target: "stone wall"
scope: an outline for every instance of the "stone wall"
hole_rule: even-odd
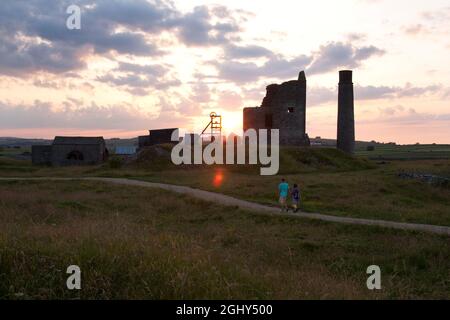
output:
[[[150,136],[148,135],[146,136],[139,136],[138,139],[138,144],[139,148],[142,148],[146,146],[150,146],[151,145],[150,142]]]
[[[172,143],[172,142],[171,138],[174,131],[178,129],[174,128],[170,128],[172,129],[166,129],[150,130],[150,141],[151,145],[155,145],[162,144]],[[178,141],[178,136],[177,139]]]
[[[52,145],[51,164],[54,166],[86,165],[94,165],[102,163],[104,160],[104,154],[105,150],[104,146],[98,145]],[[75,157],[69,158],[70,153],[75,154],[80,154],[83,158]]]
[[[244,124],[243,128],[245,132],[249,129],[253,129],[257,130],[266,128],[265,127],[265,114],[266,116],[265,110],[259,107],[254,107],[256,108],[244,108]]]
[[[32,146],[32,164],[35,165],[51,165],[51,160],[52,146],[50,145],[36,145]]]
[[[142,136],[138,137],[139,148],[161,144],[168,144],[173,143],[171,139],[172,137],[173,132],[179,129],[175,128],[170,128],[172,129],[164,129],[150,130],[148,136]]]
[[[270,85],[266,88],[267,92],[260,108],[244,108],[244,131],[251,128],[256,129],[279,129],[280,133],[280,145],[293,145],[302,146],[311,144],[306,133],[306,91],[307,83],[304,71],[300,72],[298,80],[294,80],[279,84],[274,84]]]

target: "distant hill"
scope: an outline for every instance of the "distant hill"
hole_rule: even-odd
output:
[[[51,144],[53,140],[41,139],[29,139],[25,138],[7,137],[0,137],[0,147],[16,147],[27,148],[31,146],[32,145],[47,145]]]
[[[0,137],[0,147],[6,147],[13,148],[11,147],[29,148],[33,145],[49,145],[53,143],[53,139],[34,139],[11,137]],[[105,139],[107,147],[112,150],[119,146],[132,146],[138,144],[138,138],[126,139],[122,139],[114,138],[112,139]]]

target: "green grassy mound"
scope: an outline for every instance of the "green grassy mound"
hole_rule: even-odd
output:
[[[351,171],[368,169],[373,168],[373,165],[365,159],[348,155],[341,151],[333,148],[310,148],[288,147],[282,147],[280,150],[280,174],[290,174],[321,171]],[[208,166],[204,165],[186,165],[176,166],[171,163],[171,145],[159,145],[143,149],[137,156],[137,158],[129,163],[129,167],[134,167],[143,168],[151,170],[169,170],[177,168],[185,170],[187,169],[204,168]],[[227,165],[226,167],[234,172],[247,173],[251,174],[259,172],[260,165]]]
[[[146,169],[158,171],[168,169],[173,169],[177,167],[172,163],[171,158],[171,151],[173,145],[168,144],[164,144],[145,148],[139,151],[135,159],[127,163],[127,167],[132,168]]]
[[[355,157],[347,154],[337,149],[331,148],[305,148],[283,147],[280,152],[280,173],[285,174],[290,174],[319,171],[349,171],[369,169],[373,168],[373,165],[365,159]]]

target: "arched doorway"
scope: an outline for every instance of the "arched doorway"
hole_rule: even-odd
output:
[[[67,158],[67,160],[78,161],[82,161],[84,160],[84,156],[83,155],[80,151],[75,150],[68,153]]]

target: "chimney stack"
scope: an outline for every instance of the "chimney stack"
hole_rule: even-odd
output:
[[[347,153],[352,154],[354,153],[355,143],[355,133],[354,110],[354,95],[352,77],[352,71],[348,70],[339,71],[339,84],[338,107],[338,117],[337,140],[337,148]]]

